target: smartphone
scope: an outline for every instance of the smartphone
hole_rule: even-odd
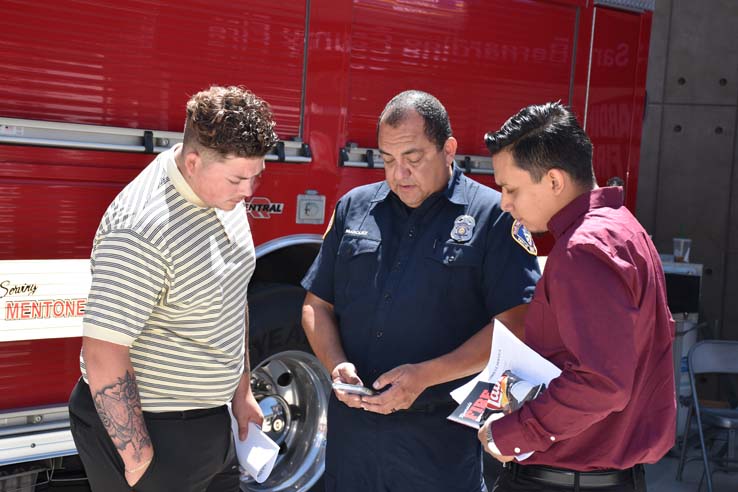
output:
[[[333,382],[332,385],[333,389],[343,391],[354,394],[361,395],[370,396],[378,394],[376,391],[370,388],[361,385],[344,383],[338,382]]]

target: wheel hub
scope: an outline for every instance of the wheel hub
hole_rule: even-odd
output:
[[[313,355],[300,351],[284,351],[269,357],[252,370],[252,390],[264,415],[262,430],[281,447],[272,474],[261,485],[250,477],[243,477],[241,489],[246,491],[277,492],[284,491],[303,492],[309,490],[323,474],[325,462],[325,447],[328,398],[330,394],[330,378],[320,363]]]

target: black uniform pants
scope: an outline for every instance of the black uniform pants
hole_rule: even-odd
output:
[[[213,409],[158,413],[144,412],[144,416],[155,453],[153,460],[140,480],[133,488],[137,492],[237,492],[239,488],[239,471],[231,429],[230,416],[226,406]],[[93,492],[128,492],[132,490],[125,480],[123,461],[99,418],[87,384],[81,378],[72,392],[69,404],[71,431]]]
[[[645,472],[642,464],[629,470],[628,477],[620,483],[606,486],[589,487],[585,485],[575,485],[567,486],[550,484],[535,478],[525,473],[526,465],[514,465],[506,464],[497,479],[491,492],[609,492],[646,492]]]
[[[446,419],[456,406],[452,405],[430,408],[426,411],[399,411],[389,415],[383,415],[348,407],[331,395],[328,416],[328,433],[325,476],[326,492],[487,492],[482,475],[481,449],[476,430]]]

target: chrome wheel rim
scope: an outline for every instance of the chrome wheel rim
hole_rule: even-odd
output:
[[[280,446],[279,456],[268,479],[260,484],[250,477],[242,477],[241,489],[247,491],[275,492],[288,490],[298,492],[308,491],[322,475],[324,470],[328,399],[330,394],[330,378],[316,357],[303,351],[285,351],[270,356],[253,369],[251,375],[252,389],[265,417],[262,430]]]

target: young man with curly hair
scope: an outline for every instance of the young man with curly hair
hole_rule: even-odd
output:
[[[83,324],[83,346],[80,358],[82,377],[72,393],[69,404],[72,433],[93,491],[126,491],[235,491],[239,490],[239,474],[226,404],[230,401],[243,439],[250,421],[261,423],[263,417],[250,388],[247,327],[246,288],[255,266],[255,253],[243,200],[252,195],[264,170],[264,156],[277,141],[269,105],[244,88],[215,86],[194,95],[188,102],[183,142],[162,153],[116,197],[104,215],[95,236],[91,258],[92,284]]]

